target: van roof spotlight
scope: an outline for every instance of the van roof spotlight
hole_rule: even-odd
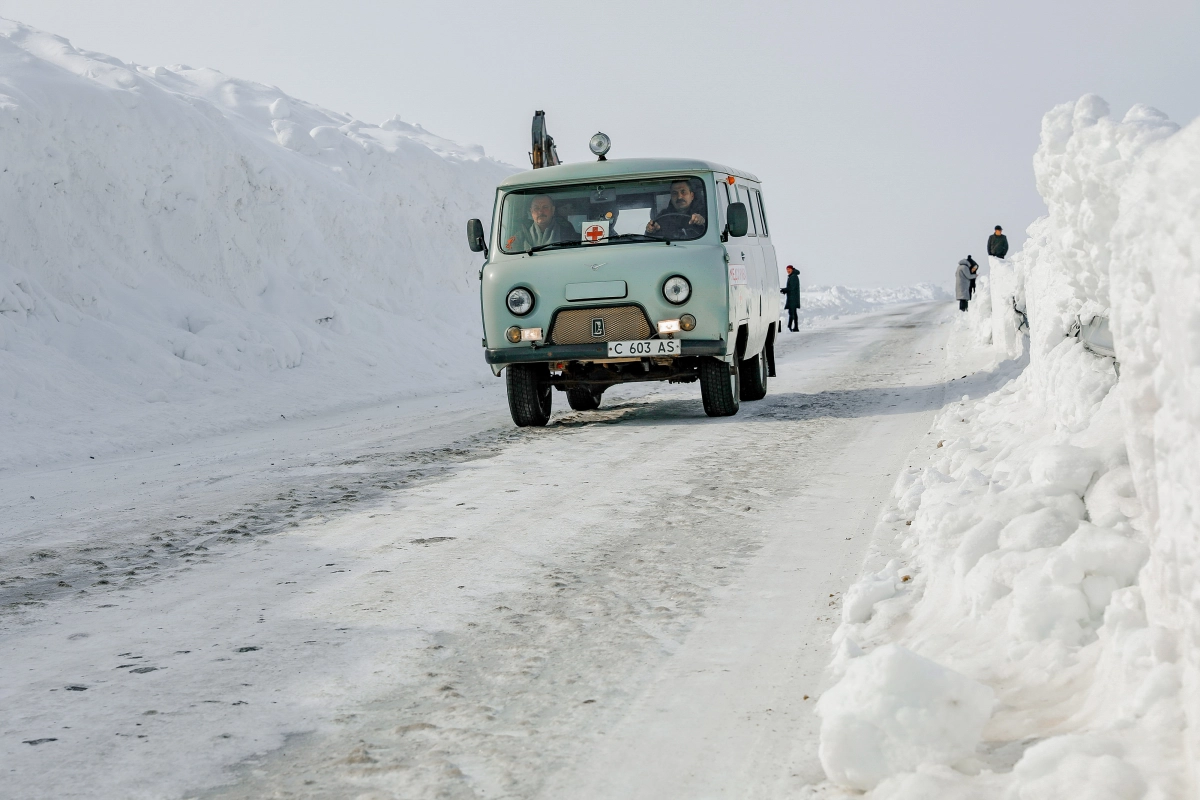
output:
[[[589,142],[589,148],[594,155],[598,156],[598,161],[605,161],[607,153],[611,146],[611,141],[609,136],[601,131],[592,136]]]

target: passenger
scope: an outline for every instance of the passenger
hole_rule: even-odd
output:
[[[539,195],[532,198],[530,209],[531,223],[520,231],[521,246],[512,249],[524,250],[542,245],[579,240],[579,235],[569,221],[557,216],[555,212],[555,204],[549,195]]]
[[[702,195],[696,193],[689,180],[678,180],[671,183],[671,199],[669,205],[646,225],[646,233],[658,235],[668,239],[687,239],[699,237],[706,228],[706,219],[704,215],[707,209]]]

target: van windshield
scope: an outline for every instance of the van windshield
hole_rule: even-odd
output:
[[[552,187],[537,187],[511,192],[504,197],[501,213],[501,250],[509,253],[563,247],[645,241],[683,241],[701,238],[707,232],[709,213],[704,182],[700,177],[686,176]]]

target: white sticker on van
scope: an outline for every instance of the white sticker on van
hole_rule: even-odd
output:
[[[745,265],[739,264],[729,264],[729,275],[730,285],[736,286],[739,285],[748,285],[748,274]]]
[[[592,221],[584,222],[582,228],[582,241],[585,243],[598,241],[609,236],[609,220]]]

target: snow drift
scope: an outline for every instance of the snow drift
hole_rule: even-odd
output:
[[[214,70],[126,64],[17,23],[0,21],[0,408],[0,468],[151,445],[297,413],[394,395],[457,388],[491,376],[456,366],[478,361],[477,258],[467,248],[461,227],[469,216],[488,217],[495,184],[513,169],[396,119],[374,126],[289,97],[276,88],[225,77]]]
[[[1031,226],[1023,250],[1010,260],[993,259],[970,311],[957,319],[951,363],[955,377],[977,366],[978,376],[949,386],[955,399],[938,417],[925,465],[906,469],[880,522],[870,564],[896,559],[880,572],[876,565],[847,595],[833,668],[840,681],[822,700],[822,761],[832,781],[870,791],[872,798],[1176,798],[1196,796],[1200,753],[1200,401],[1200,120],[1181,130],[1155,110],[1139,105],[1118,119],[1098,97],[1088,96],[1047,113],[1033,167],[1049,213]],[[900,646],[994,692],[996,702],[971,758],[933,746],[918,759],[880,761],[836,734],[847,715],[909,743],[908,753],[920,753],[920,733],[887,712],[894,689],[864,687],[858,663]],[[1111,318],[1116,361],[1087,350],[1075,332],[1095,316]],[[911,714],[952,727],[955,720],[935,694],[913,692]]]
[[[814,327],[846,315],[866,313],[886,306],[947,300],[951,297],[944,288],[935,284],[923,283],[914,286],[863,288],[856,287],[811,285],[802,287],[801,296],[801,307],[797,318],[801,326]],[[786,310],[781,317],[786,322]]]

